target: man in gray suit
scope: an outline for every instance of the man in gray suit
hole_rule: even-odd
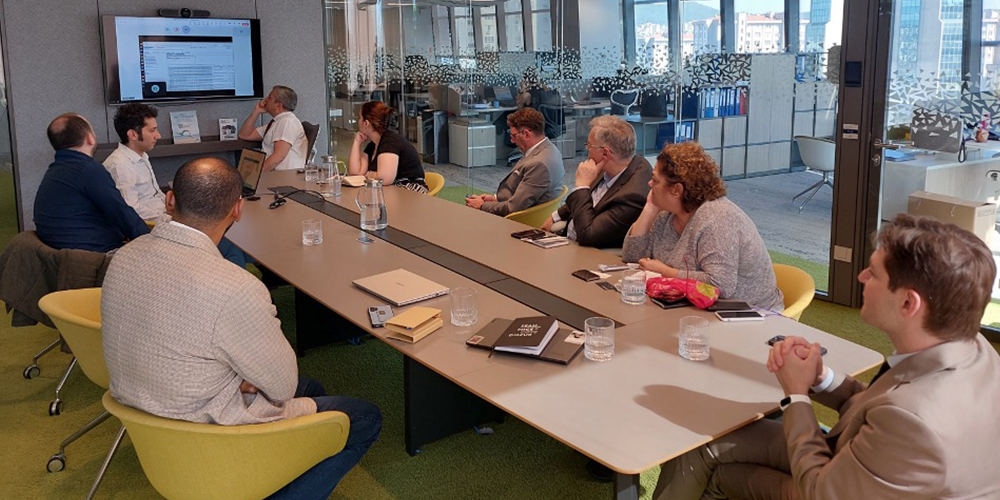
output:
[[[503,216],[535,206],[558,198],[563,187],[562,183],[565,171],[560,151],[544,134],[545,121],[543,115],[533,108],[525,108],[508,115],[507,124],[510,129],[511,139],[525,155],[501,182],[495,195],[487,194],[467,197],[467,206]]]
[[[105,359],[110,376],[110,392],[120,403],[166,418],[224,425],[245,425],[292,418],[324,411],[343,411],[350,419],[350,429],[345,449],[315,465],[269,498],[327,499],[339,480],[356,464],[379,435],[382,417],[377,407],[360,399],[327,395],[318,381],[298,378],[296,356],[282,332],[267,288],[249,272],[222,258],[217,246],[227,229],[241,217],[244,203],[240,196],[243,182],[238,172],[226,162],[212,157],[189,161],[178,170],[164,203],[173,220],[158,223],[151,234],[140,237],[118,250],[106,274],[102,292],[102,340]]]
[[[773,346],[767,364],[785,391],[783,422],[764,420],[743,428],[665,464],[653,498],[676,500],[709,498],[772,499],[1000,499],[1000,478],[995,468],[1000,461],[1000,390],[1000,356],[978,330],[997,273],[989,248],[971,232],[931,219],[900,215],[880,231],[877,248],[859,279],[865,285],[861,319],[885,332],[896,350],[868,386],[823,365],[820,346],[799,338],[790,338]],[[825,435],[818,425],[808,396],[840,412],[839,422]]]
[[[558,225],[563,227],[567,236],[582,246],[602,248],[620,248],[629,229],[642,212],[650,187],[651,167],[644,157],[636,154],[636,137],[633,127],[620,118],[613,116],[603,116],[592,119],[587,143],[588,159],[577,167],[574,187],[567,196],[566,201],[543,225],[542,229],[553,230],[554,224],[563,221],[569,221]]]

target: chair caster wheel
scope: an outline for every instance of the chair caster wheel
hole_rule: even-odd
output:
[[[49,408],[49,416],[57,416],[61,414],[61,400],[56,400],[51,402]]]
[[[40,374],[40,368],[36,363],[25,368],[23,372],[23,377],[26,379],[32,379]]]
[[[56,454],[51,457],[48,462],[46,466],[48,472],[52,473],[57,472],[64,470],[65,466],[65,455]]]

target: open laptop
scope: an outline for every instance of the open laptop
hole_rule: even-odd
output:
[[[353,284],[363,290],[387,301],[396,306],[403,306],[443,295],[449,293],[448,288],[403,269],[398,269],[388,272],[355,280]]]
[[[266,153],[262,151],[243,147],[237,168],[243,180],[242,196],[247,197],[255,195],[260,180],[262,168],[266,158]]]

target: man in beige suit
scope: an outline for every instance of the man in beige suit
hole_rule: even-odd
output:
[[[524,156],[501,182],[495,195],[488,194],[471,196],[466,199],[467,206],[501,216],[505,216],[558,198],[562,190],[565,171],[560,151],[544,134],[545,121],[543,115],[533,108],[524,108],[509,115],[507,121],[513,142],[524,152]]]
[[[118,250],[107,272],[102,291],[102,344],[110,379],[110,392],[119,402],[162,417],[224,425],[245,425],[298,417],[322,411],[343,411],[350,419],[350,432],[343,451],[318,463],[269,498],[326,499],[343,476],[359,461],[380,433],[381,415],[377,407],[360,399],[327,395],[318,381],[298,378],[297,359],[282,332],[267,288],[251,274],[223,258],[217,247],[227,229],[241,217],[244,201],[240,198],[243,182],[237,171],[221,159],[203,158],[186,163],[178,170],[164,203],[173,220],[158,223],[151,234],[136,239]]]
[[[879,246],[859,278],[864,285],[863,320],[885,332],[896,350],[869,386],[823,366],[820,346],[795,337],[776,344],[769,353],[768,369],[775,373],[785,392],[783,421],[764,420],[746,427],[664,464],[654,497],[660,500],[715,498],[754,499],[1000,499],[1000,423],[1000,357],[978,330],[997,273],[990,251],[976,236],[962,229],[927,218],[900,215],[879,233]],[[811,397],[841,413],[839,422],[824,436],[809,403]]]

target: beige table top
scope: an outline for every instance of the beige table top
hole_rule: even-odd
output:
[[[625,324],[663,316],[665,311],[648,302],[640,306],[627,305],[621,302],[619,296],[572,276],[572,272],[581,269],[597,270],[599,264],[621,263],[621,258],[613,253],[574,244],[552,249],[543,249],[510,237],[513,232],[528,229],[526,225],[448,201],[395,187],[384,187],[389,225],[396,229],[468,258],[520,281],[536,287],[596,313]],[[260,183],[262,193],[270,186],[287,185],[302,188],[315,189],[315,185],[307,186],[302,175],[291,171],[267,173]],[[359,189],[344,186],[341,198],[329,200],[355,213],[360,212],[354,201]],[[613,283],[620,279],[621,273],[613,273],[609,281]],[[268,201],[270,197],[265,196],[261,201]]]
[[[256,202],[246,202],[243,221],[234,224],[227,234],[227,238],[300,290],[403,353],[453,381],[460,382],[459,376],[490,366],[485,356],[466,356],[467,347],[464,342],[494,317],[514,318],[542,314],[518,302],[398,247],[376,238],[374,243],[363,244],[357,240],[363,233],[359,230],[323,215],[298,203],[291,202],[276,210],[267,210],[266,198]],[[450,296],[444,296],[422,302],[418,305],[440,309],[445,323],[441,329],[416,344],[412,344],[385,338],[386,329],[371,329],[366,308],[386,302],[353,286],[353,280],[397,269],[403,268],[448,287],[470,287],[477,290],[480,323],[471,327],[457,327],[450,324]],[[324,244],[304,247],[301,242],[301,220],[318,218],[323,220]],[[395,315],[405,311],[408,307],[393,307]]]
[[[783,317],[770,317],[764,322],[721,323],[709,313],[688,308],[663,311],[654,307],[623,306],[627,325],[616,330],[616,358],[607,363],[594,363],[581,356],[567,366],[504,354],[488,357],[488,352],[465,346],[465,340],[493,318],[538,314],[526,306],[383,240],[367,245],[355,241],[363,232],[293,201],[276,210],[268,210],[269,196],[257,202],[247,202],[243,220],[229,229],[228,238],[295,286],[408,356],[567,445],[621,473],[637,474],[776,410],[782,392],[774,376],[766,371],[767,339],[777,334],[798,335],[820,342],[830,350],[824,361],[836,370],[856,374],[883,362],[878,353]],[[419,304],[441,309],[446,326],[415,345],[384,339],[384,329],[370,329],[366,308],[380,301],[352,286],[351,280],[402,267],[447,286],[471,286],[479,291],[479,324],[462,329],[449,324],[450,298],[441,297]],[[542,258],[541,254],[526,258],[534,248],[505,236],[522,225],[482,213],[479,229],[497,230],[516,246],[496,249],[493,242],[479,247],[458,245],[459,239],[445,235],[451,244],[500,263],[493,253],[518,252],[504,258],[518,262],[540,261],[536,268],[556,274],[564,257]],[[691,314],[710,318],[712,358],[704,362],[688,362],[677,355],[678,320]],[[323,219],[325,244],[309,248],[301,245],[301,221],[308,218]],[[572,247],[566,258],[594,258],[596,250]],[[392,194],[405,191],[387,188],[390,223],[394,220],[392,204],[404,201]],[[447,211],[434,205],[450,202],[423,196],[436,203],[419,206],[437,215]],[[396,221],[417,224],[408,214],[415,210],[396,210]],[[614,312],[618,297],[594,288],[612,298],[606,308]],[[343,201],[353,200],[353,190],[345,189]],[[453,217],[448,224],[423,224],[432,228],[455,224]],[[657,314],[628,313],[647,309]],[[594,300],[585,294],[578,294],[585,302]],[[556,250],[536,250],[556,256]],[[262,185],[294,184],[282,181]],[[542,287],[550,291],[563,285]],[[451,232],[467,233],[465,227]],[[437,230],[424,232],[435,237]]]

